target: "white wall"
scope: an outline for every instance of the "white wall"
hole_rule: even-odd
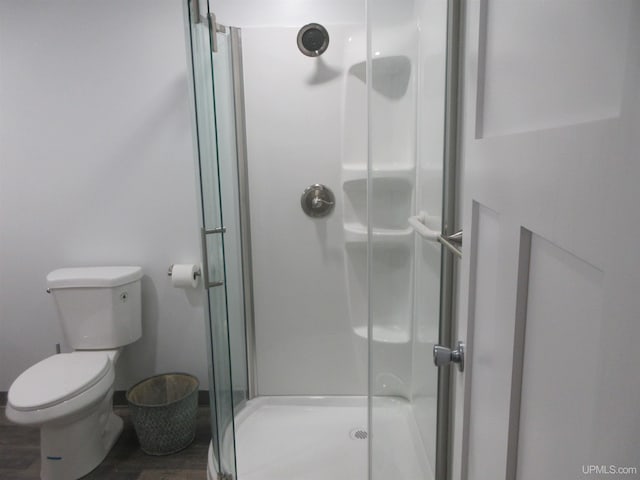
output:
[[[165,371],[187,371],[196,374],[206,388],[207,366],[202,290],[186,293],[171,287],[166,272],[169,263],[200,261],[199,224],[192,142],[190,104],[181,0],[96,0],[20,1],[0,0],[0,391],[6,391],[14,379],[29,366],[54,352],[55,344],[63,341],[52,298],[45,293],[46,272],[62,266],[105,264],[134,264],[143,266],[143,339],[127,348],[119,363],[117,388],[122,389],[144,376]]]

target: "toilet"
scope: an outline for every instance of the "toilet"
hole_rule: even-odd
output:
[[[40,427],[41,451],[41,479],[46,480],[66,480],[77,479],[87,474],[100,464],[116,441],[122,429],[122,419],[113,413],[112,403],[115,375],[115,364],[123,347],[141,338],[141,267],[133,266],[99,267],[65,268],[53,271],[47,275],[48,292],[53,296],[66,340],[73,352],[53,355],[30,367],[15,380],[9,389],[6,410],[6,417],[14,423]]]

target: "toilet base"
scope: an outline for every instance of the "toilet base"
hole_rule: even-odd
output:
[[[117,440],[123,428],[123,420],[112,412],[112,390],[101,402],[74,420],[57,423],[46,424],[41,427],[41,480],[66,480],[77,479],[87,474],[97,467],[104,459]]]

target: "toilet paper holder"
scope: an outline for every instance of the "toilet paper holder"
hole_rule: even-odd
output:
[[[194,281],[197,277],[201,276],[201,272],[200,268],[196,268],[198,269],[193,273]],[[171,264],[168,268],[168,276],[172,276],[172,272],[174,264]]]

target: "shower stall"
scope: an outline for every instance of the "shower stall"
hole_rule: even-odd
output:
[[[449,368],[436,369],[431,358],[434,344],[450,342],[448,321],[455,256],[437,240],[451,222],[452,175],[447,166],[447,87],[452,54],[447,38],[453,13],[447,0],[403,0],[333,1],[307,11],[284,0],[270,2],[185,0],[185,16],[190,44],[202,211],[203,275],[207,292],[212,433],[208,474],[211,479],[268,480],[274,479],[417,480],[445,479],[447,464],[448,384]]]

